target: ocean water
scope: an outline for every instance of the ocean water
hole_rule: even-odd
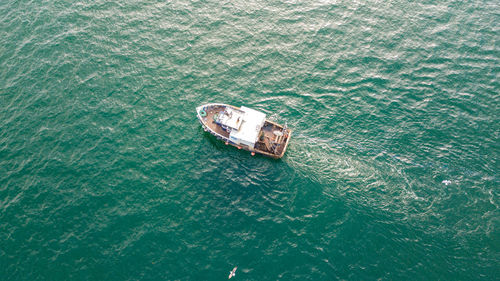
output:
[[[498,0],[446,1],[333,1],[213,1],[129,1],[27,1],[2,0],[0,4],[0,280],[227,280],[230,269],[238,266],[234,280],[500,280],[499,140],[500,128],[500,8]],[[287,124],[294,131],[286,156],[278,161],[228,147],[203,131],[196,119],[195,106],[210,102],[244,105],[265,112],[271,120]]]

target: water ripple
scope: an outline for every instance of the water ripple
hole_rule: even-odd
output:
[[[255,280],[406,279],[494,279],[498,262],[499,204],[497,167],[499,134],[498,119],[499,90],[498,3],[491,0],[463,2],[297,1],[204,1],[114,1],[43,2],[6,0],[0,4],[0,176],[0,262],[4,279],[131,279],[206,280],[226,278],[228,271],[238,265],[237,278]],[[286,122],[295,131],[285,158],[277,161],[232,148],[206,134],[196,122],[194,108],[208,101],[255,107],[277,122]]]

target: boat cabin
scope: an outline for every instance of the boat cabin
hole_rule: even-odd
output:
[[[255,144],[258,140],[261,129],[266,119],[266,114],[249,108],[244,106],[243,106],[238,109],[228,107],[222,112],[217,115],[215,122],[221,126],[225,130],[229,133],[229,140],[234,143],[244,145],[254,149]]]

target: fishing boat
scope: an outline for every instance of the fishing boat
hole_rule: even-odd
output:
[[[239,107],[225,104],[215,103],[211,103],[200,106],[196,108],[198,118],[204,130],[210,133],[222,141],[227,145],[231,145],[251,152],[251,156],[257,153],[277,159],[282,157],[285,154],[291,134],[291,130],[287,128],[286,124],[283,126],[266,119],[266,114],[262,112],[243,106]]]

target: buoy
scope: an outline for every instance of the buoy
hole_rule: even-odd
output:
[[[225,144],[228,145],[228,142],[226,140]]]
[[[251,155],[254,156],[255,154],[255,152],[251,152]]]
[[[238,149],[240,149],[242,148],[238,146]]]

